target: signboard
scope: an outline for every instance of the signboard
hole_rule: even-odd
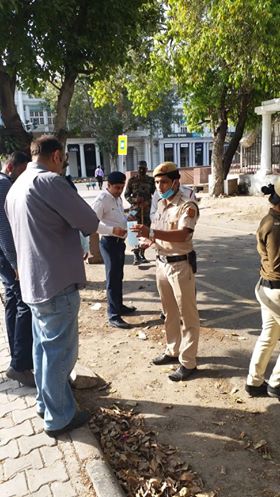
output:
[[[127,155],[127,135],[119,135],[118,138],[118,155]]]

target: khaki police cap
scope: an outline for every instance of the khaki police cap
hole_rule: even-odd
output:
[[[163,162],[156,167],[153,172],[153,177],[155,177],[161,175],[165,175],[169,173],[171,173],[177,170],[177,167],[175,163],[171,162]]]
[[[274,189],[276,194],[280,197],[280,177],[279,177],[275,180],[274,185]]]

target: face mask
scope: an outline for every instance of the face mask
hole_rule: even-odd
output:
[[[174,190],[172,188],[168,189],[166,192],[162,193],[159,193],[161,199],[167,199],[174,195]]]
[[[162,193],[159,192],[160,198],[163,199],[167,199],[171,197],[175,194],[175,192],[171,186],[166,192]],[[173,185],[175,183],[172,183],[172,187]]]

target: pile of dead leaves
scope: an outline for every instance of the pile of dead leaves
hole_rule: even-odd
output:
[[[180,461],[176,449],[169,446],[158,443],[154,432],[148,431],[145,427],[143,418],[132,410],[126,410],[115,405],[110,408],[101,408],[93,415],[91,427],[98,438],[105,456],[116,475],[121,485],[129,497],[191,497],[207,494],[200,494],[202,483],[194,472],[189,470],[188,466]]]

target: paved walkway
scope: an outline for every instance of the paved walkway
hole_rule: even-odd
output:
[[[91,485],[86,469],[87,464],[100,457],[96,442],[88,427],[79,428],[68,435],[61,436],[58,440],[50,438],[43,432],[43,420],[36,415],[35,404],[35,389],[21,386],[18,382],[6,378],[5,373],[10,361],[7,338],[3,322],[3,307],[0,301],[0,497],[92,497],[96,495]]]

